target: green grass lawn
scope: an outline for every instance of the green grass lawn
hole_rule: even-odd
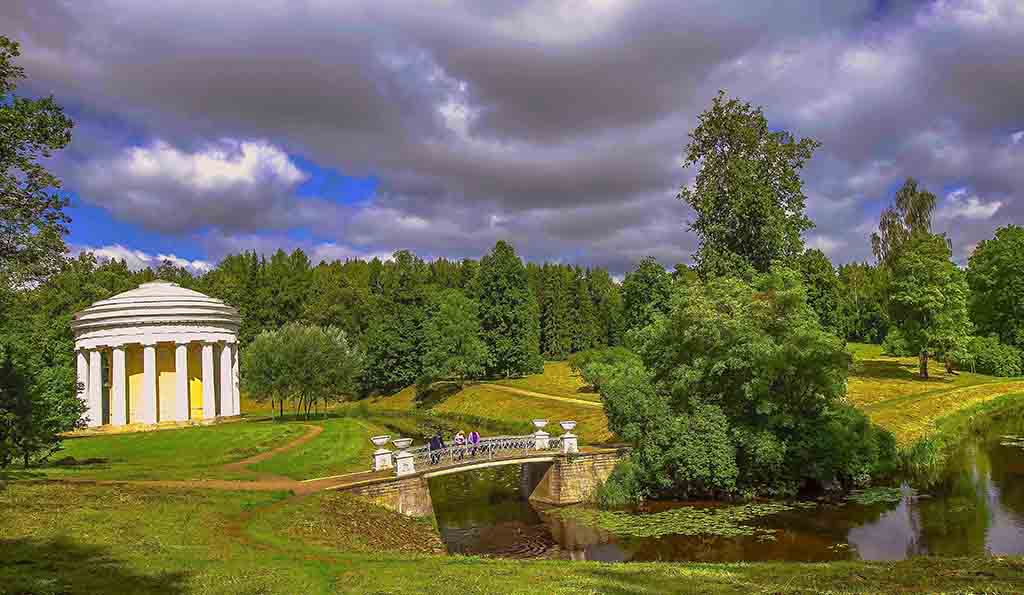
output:
[[[388,433],[385,429],[367,420],[350,417],[341,417],[307,422],[293,422],[321,426],[324,430],[312,440],[298,447],[276,455],[267,460],[247,467],[254,472],[285,476],[293,479],[302,480],[370,469],[373,449],[369,436]]]
[[[935,430],[937,420],[1006,394],[1024,392],[1024,380],[999,378],[966,372],[947,374],[941,362],[930,361],[928,380],[920,379],[918,372],[918,359],[913,357],[891,357],[882,355],[880,345],[849,344],[849,350],[854,356],[854,366],[849,378],[848,397],[853,404],[862,410],[876,423],[892,431],[901,447],[907,447]]]
[[[546,394],[590,401],[600,401],[600,395],[591,391],[589,386],[585,385],[581,378],[572,373],[567,361],[551,361],[545,362],[543,373],[531,375],[521,378],[509,379],[494,381],[498,384]]]
[[[154,489],[132,486],[71,485],[15,482],[0,490],[0,593],[281,593],[476,594],[509,593],[651,595],[666,593],[927,593],[942,592],[1017,593],[1024,582],[1024,559],[1017,557],[965,559],[919,558],[904,562],[884,563],[843,562],[824,564],[770,563],[734,564],[672,563],[608,564],[590,562],[493,560],[471,557],[447,557],[420,553],[437,547],[433,526],[367,504],[342,494],[326,493],[285,500],[283,494]]]
[[[556,423],[563,420],[574,420],[579,423],[575,431],[583,443],[596,443],[606,441],[612,437],[607,427],[607,421],[602,408],[577,405],[567,402],[539,398],[507,392],[484,384],[469,387],[447,399],[434,409],[440,412],[485,417],[510,422],[527,422],[535,418],[547,418],[551,423],[553,433],[560,433]]]
[[[84,437],[64,440],[64,450],[53,457],[55,463],[69,456],[81,463],[93,458],[99,462],[69,466],[52,465],[32,470],[52,477],[86,477],[94,479],[137,480],[148,479],[179,480],[218,478],[223,479],[240,478],[235,474],[226,473],[220,468],[226,464],[241,460],[285,443],[301,435],[306,430],[298,424],[281,424],[268,421],[243,422],[157,431]]]

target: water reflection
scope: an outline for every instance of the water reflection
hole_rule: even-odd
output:
[[[760,526],[776,530],[774,541],[756,537],[728,537],[668,535],[656,538],[623,538],[553,513],[550,508],[531,505],[527,498],[546,469],[542,466],[507,466],[431,479],[431,491],[440,533],[450,552],[520,558],[556,557],[568,559],[612,561],[749,561],[772,560],[824,561],[848,559],[891,560],[924,554],[946,556],[1024,554],[1024,448],[1000,445],[999,437],[1006,434],[1024,435],[1024,423],[1019,415],[994,420],[985,432],[969,438],[951,459],[947,470],[916,495],[906,485],[900,502],[865,506],[849,503],[821,504],[814,510],[796,510],[762,518]],[[694,505],[690,503],[657,503],[656,509]]]

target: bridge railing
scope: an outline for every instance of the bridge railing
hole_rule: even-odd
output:
[[[477,444],[449,445],[439,449],[431,449],[429,445],[407,449],[407,452],[413,455],[413,461],[417,468],[423,468],[490,460],[497,458],[518,455],[527,455],[531,453],[560,449],[561,445],[559,438],[549,438],[547,448],[538,449],[536,437],[531,434],[518,436],[502,436],[483,438]]]
[[[373,455],[373,471],[380,471],[393,468],[399,477],[415,473],[416,469],[472,463],[510,456],[522,456],[540,452],[559,452],[565,454],[578,453],[578,437],[571,433],[577,422],[571,421],[559,422],[565,433],[560,436],[551,436],[542,429],[547,420],[533,420],[538,430],[533,434],[510,436],[498,436],[483,438],[475,444],[448,445],[438,449],[431,449],[429,444],[411,447],[412,439],[401,438],[391,441],[400,450],[393,452],[384,447],[391,437],[387,435],[370,437],[377,449]]]

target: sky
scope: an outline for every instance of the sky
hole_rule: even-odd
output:
[[[527,259],[604,266],[618,276],[649,254],[667,266],[689,262],[698,242],[687,226],[694,213],[675,196],[696,174],[681,167],[688,134],[719,89],[763,108],[771,126],[823,143],[803,172],[809,215],[816,225],[804,238],[838,263],[871,260],[869,236],[902,180],[912,175],[939,197],[932,228],[950,235],[956,261],[964,263],[975,245],[1008,223],[1024,224],[1024,3],[1019,0],[878,1],[566,0],[227,1],[7,0],[0,4],[0,32],[22,43],[23,96],[54,95],[75,121],[73,142],[49,162],[71,200],[69,245],[144,267],[165,258],[198,271],[239,250],[305,249],[314,260],[381,256],[406,248],[424,257],[478,257],[503,238]]]

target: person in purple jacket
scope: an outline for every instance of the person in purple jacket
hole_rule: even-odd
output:
[[[471,456],[475,456],[477,448],[481,438],[479,433],[474,430],[469,433],[468,439],[468,443],[471,448]]]

